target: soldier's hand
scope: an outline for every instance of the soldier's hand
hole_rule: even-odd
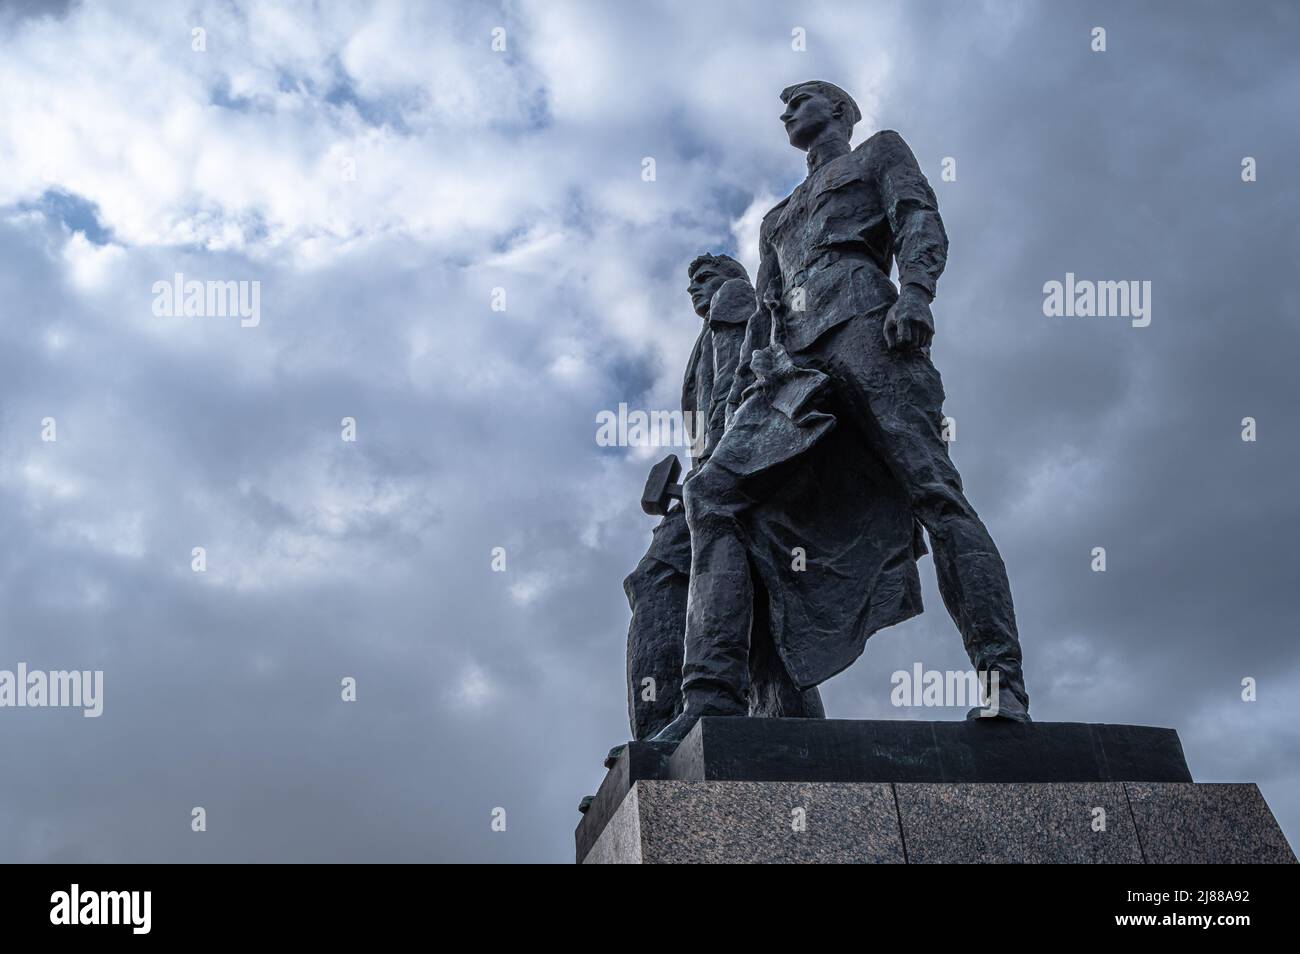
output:
[[[927,293],[916,285],[904,285],[897,301],[887,313],[883,327],[886,344],[890,350],[902,351],[928,348],[935,333]]]

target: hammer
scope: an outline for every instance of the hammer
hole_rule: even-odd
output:
[[[682,486],[677,481],[681,471],[680,461],[675,454],[670,454],[655,464],[649,472],[641,500],[641,505],[644,512],[653,515],[665,515],[672,500],[682,498]]]

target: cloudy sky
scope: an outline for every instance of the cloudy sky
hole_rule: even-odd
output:
[[[952,453],[1010,568],[1036,719],[1174,726],[1198,781],[1257,781],[1293,841],[1300,835],[1300,654],[1296,647],[1297,424],[1293,386],[1300,334],[1295,293],[1300,18],[1292,4],[804,3],[44,3],[9,0],[0,15],[0,668],[104,670],[104,715],[92,720],[68,709],[0,709],[0,859],[11,861],[571,861],[577,800],[599,784],[603,752],[627,735],[623,658],[629,612],[620,584],[644,551],[652,524],[636,504],[654,449],[597,447],[595,417],[604,408],[672,408],[698,324],[685,296],[685,264],[702,250],[726,251],[755,266],[757,221],[804,173],[776,120],[785,84],[823,77],[852,91],[865,113],[855,141],[882,127],[901,131],[937,190],[953,249],[937,302],[935,355],[959,429]],[[968,665],[924,561],[926,615],[873,637],[861,662],[823,687],[830,715],[845,718],[961,718],[963,710],[895,710],[888,700],[893,670]],[[1152,282],[1152,323],[1043,316],[1043,284],[1066,276]],[[259,281],[260,324],[219,317],[155,317],[153,286],[178,274],[202,281]],[[207,832],[191,832],[192,807],[207,809]],[[1256,159],[1258,181],[1242,182],[1242,158]],[[1258,680],[1257,702],[1241,701],[1244,678]],[[341,700],[342,678],[356,679],[357,702]],[[1096,546],[1107,548],[1107,572],[1090,569]],[[357,441],[341,440],[342,418],[357,420]],[[1242,441],[1242,418],[1257,420],[1258,440]],[[505,548],[506,572],[492,572],[492,548]]]

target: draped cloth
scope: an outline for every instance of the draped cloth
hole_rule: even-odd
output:
[[[752,504],[739,515],[744,543],[766,599],[772,639],[790,677],[801,690],[819,684],[857,660],[871,634],[923,611],[916,560],[926,549],[902,487],[856,429],[837,414],[834,394],[822,372],[796,366],[781,344],[776,340],[752,355],[754,382],[746,390],[709,464],[729,471]]]

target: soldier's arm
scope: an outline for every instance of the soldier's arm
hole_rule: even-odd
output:
[[[927,302],[934,297],[938,280],[946,264],[948,241],[937,207],[937,199],[910,149],[897,133],[889,130],[880,133],[872,159],[873,171],[894,238],[894,252],[898,267],[900,287],[914,286],[924,291]]]

